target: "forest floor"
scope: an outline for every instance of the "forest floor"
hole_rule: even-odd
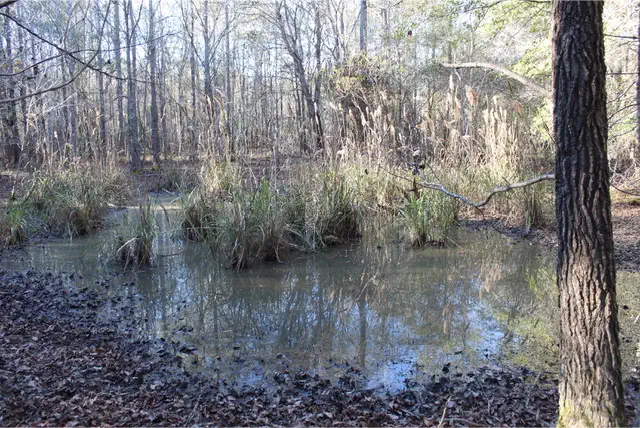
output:
[[[382,425],[473,426],[551,426],[556,418],[558,396],[554,375],[533,372],[525,368],[500,369],[485,367],[464,375],[445,367],[427,384],[408,384],[406,389],[396,393],[362,388],[361,376],[356,369],[347,370],[336,384],[309,373],[286,369],[274,375],[278,385],[274,390],[268,390],[229,384],[184,371],[173,349],[179,345],[142,338],[135,318],[136,298],[110,298],[92,291],[66,286],[67,280],[59,274],[28,271],[21,273],[0,273],[0,425],[129,425],[251,425],[378,426]],[[630,418],[635,410],[629,394],[627,409]],[[638,389],[635,383],[628,391]]]
[[[616,263],[617,269],[632,272],[640,272],[640,204],[625,202],[617,202],[612,205],[612,216]],[[508,222],[498,218],[463,218],[460,223],[465,227],[475,230],[491,229],[517,240],[552,248],[557,247],[556,229],[553,227],[533,228],[529,230],[521,226],[516,227],[510,226]]]

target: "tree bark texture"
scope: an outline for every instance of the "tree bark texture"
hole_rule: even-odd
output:
[[[561,329],[561,365],[559,426],[588,426],[599,427],[624,425],[623,393],[619,347],[614,259],[607,151],[608,125],[606,112],[605,67],[602,14],[603,1],[555,1],[553,8],[554,27],[553,34],[553,123],[556,146],[556,211],[558,226],[558,244],[557,281],[560,295]]]
[[[637,41],[637,65],[636,98],[636,135],[637,139],[636,154],[635,159],[640,161],[640,0],[637,3],[638,14]]]
[[[368,10],[367,0],[361,0],[359,22],[360,28],[359,35],[360,51],[367,52],[367,41],[368,25],[367,21],[368,15]]]

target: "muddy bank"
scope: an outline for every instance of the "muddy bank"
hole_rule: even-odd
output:
[[[108,298],[95,292],[75,290],[61,275],[29,271],[25,273],[0,273],[0,425],[91,425],[106,424],[129,425],[181,425],[194,424],[235,425],[439,425],[521,425],[538,426],[552,424],[556,416],[557,392],[553,375],[518,369],[483,368],[465,376],[446,366],[432,376],[429,384],[408,384],[406,390],[391,395],[380,390],[363,390],[364,380],[356,368],[347,370],[337,383],[285,367],[273,375],[278,387],[271,391],[231,384],[185,371],[174,351],[181,346],[142,338],[135,318],[136,298]]]
[[[630,272],[640,272],[640,204],[617,203],[612,206],[612,214],[614,233],[615,252],[617,269]],[[513,239],[551,248],[557,248],[557,238],[555,228],[528,229],[524,227],[513,227],[503,220],[494,218],[488,219],[465,219],[460,222],[461,226],[474,230],[494,230]]]

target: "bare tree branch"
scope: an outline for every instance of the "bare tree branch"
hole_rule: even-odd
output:
[[[529,186],[543,181],[554,180],[556,175],[552,174],[544,174],[522,182],[501,186],[497,186],[492,189],[484,200],[478,202],[474,202],[462,195],[452,192],[445,188],[445,186],[439,183],[429,182],[419,168],[415,168],[414,172],[422,179],[422,183],[420,183],[423,188],[440,191],[449,196],[459,200],[468,205],[476,208],[480,208],[488,204],[494,195],[512,190]]]
[[[0,1],[0,9],[7,7],[13,4],[17,3],[18,0],[6,0],[4,1]]]
[[[128,80],[125,78],[121,78],[105,71],[91,64],[91,61],[84,61],[75,54],[82,51],[73,52],[66,49],[54,42],[42,36],[31,29],[26,25],[14,17],[3,12],[0,12],[0,16],[2,16],[13,21],[18,26],[37,39],[51,46],[63,54],[69,57],[84,66],[84,67],[113,79],[120,80]],[[111,3],[109,1],[107,8],[104,22],[106,22]],[[150,83],[146,80],[134,79],[136,82],[143,83]],[[102,33],[104,29],[104,24],[101,32]],[[139,8],[142,9],[142,4]],[[139,15],[138,20],[141,19]],[[95,58],[95,54],[92,58]]]
[[[74,74],[71,78],[64,82],[56,85],[21,96],[12,98],[4,99],[0,99],[0,104],[4,104],[16,102],[25,99],[35,96],[58,90],[63,88],[71,84],[88,68],[90,64],[98,55],[99,51],[96,51],[90,60],[84,64],[80,70]]]
[[[17,97],[5,99],[0,99],[0,104],[15,103],[13,102],[20,101],[35,96],[61,89],[73,83],[85,70],[89,68],[94,69],[91,65],[100,52],[98,48],[89,60],[85,62],[78,60],[72,55],[71,56],[83,65],[79,71],[77,72],[68,80],[59,84],[51,86],[47,88],[30,93]],[[0,12],[0,14],[14,21],[15,23],[44,41],[41,37],[32,32],[31,30],[24,26],[11,16]],[[108,15],[108,8],[101,26],[98,43],[101,43]],[[70,54],[67,50],[57,48],[62,52]]]
[[[534,90],[545,97],[551,97],[551,92],[547,89],[530,79],[516,73],[500,65],[491,63],[475,62],[470,62],[466,63],[441,63],[442,66],[446,68],[452,68],[456,69],[461,68],[485,68],[499,72],[513,79]]]
[[[613,184],[611,184],[611,188],[612,187],[619,192],[626,194],[631,196],[640,197],[640,193],[628,191],[620,188]]]

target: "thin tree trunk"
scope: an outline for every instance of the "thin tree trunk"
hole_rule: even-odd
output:
[[[71,145],[74,155],[78,156],[78,140],[77,119],[78,115],[77,110],[77,92],[75,89],[75,82],[69,87],[72,93],[69,99],[69,133]],[[70,77],[75,75],[75,69],[76,65],[74,60],[70,59],[68,62],[68,69]],[[73,7],[73,0],[68,0],[67,5],[67,19],[70,21],[72,17]],[[65,41],[69,41],[69,38],[65,36]],[[68,48],[68,44],[66,42],[64,46]]]
[[[204,0],[204,5],[203,18],[204,22],[203,27],[204,55],[203,63],[204,73],[204,86],[207,112],[211,121],[212,113],[212,102],[213,94],[211,80],[211,52],[209,26],[209,4],[208,0]]]
[[[113,37],[116,74],[116,95],[117,105],[118,125],[117,146],[117,150],[125,150],[125,145],[124,139],[125,133],[125,126],[123,100],[124,98],[122,66],[122,59],[120,35],[120,0],[113,0],[114,16],[114,24]]]
[[[14,101],[3,106],[3,122],[5,133],[5,156],[8,163],[17,166],[20,159],[19,130],[19,125],[17,117],[17,105]],[[13,57],[12,36],[11,21],[5,17],[4,27],[5,47],[4,55],[5,71],[9,73],[13,72]],[[10,77],[5,80],[5,93],[7,97],[11,98],[15,97],[15,79]],[[11,6],[5,12],[11,14]]]
[[[160,72],[158,78],[159,83],[161,88],[160,93],[160,106],[159,104],[161,127],[162,130],[161,135],[161,140],[165,161],[169,157],[171,149],[169,142],[168,128],[167,123],[167,106],[166,99],[168,88],[166,82],[167,59],[166,50],[163,42],[160,42],[161,57]],[[164,38],[161,39],[164,41]]]
[[[154,28],[154,16],[153,1],[149,0],[148,4],[149,10],[149,51],[150,77],[151,105],[151,126],[153,158],[153,164],[156,168],[160,163],[160,145],[159,122],[157,94],[156,69],[157,68],[156,47]]]
[[[278,16],[278,26],[286,48],[293,61],[295,75],[301,94],[301,105],[299,111],[302,115],[306,106],[307,121],[310,122],[312,130],[315,134],[317,148],[322,148],[323,144],[322,125],[306,73],[304,65],[304,52],[302,48],[300,39],[299,28],[296,18],[296,12],[291,13],[286,4],[280,5],[276,3],[276,16]],[[304,139],[300,141],[303,151],[309,151],[311,148]],[[288,33],[287,28],[290,28],[293,34]]]
[[[225,24],[226,28],[225,45],[225,57],[226,79],[226,98],[227,132],[229,140],[229,149],[232,154],[234,150],[233,107],[233,92],[231,74],[231,58],[230,39],[231,27],[229,15],[229,0],[225,1]]]
[[[34,154],[33,150],[34,146],[31,133],[29,131],[28,121],[27,102],[26,98],[23,98],[20,102],[22,134],[21,148],[22,156],[23,157],[26,150],[28,160],[32,159]],[[23,64],[29,64],[29,59],[24,30],[22,28],[18,28],[18,39],[20,58]],[[26,96],[29,83],[25,74],[21,79],[20,89],[19,92],[21,97]],[[22,18],[21,13],[21,4],[17,2],[15,11],[16,16],[19,20]]]
[[[68,131],[69,127],[69,116],[68,93],[68,86],[63,87],[61,92],[62,116],[62,124],[60,124],[60,117],[57,122],[58,133],[54,132],[56,136],[56,148],[64,159],[67,155],[66,145],[69,139],[69,135]],[[63,80],[68,80],[67,71],[68,69],[66,65],[65,55],[60,55],[60,73]],[[58,23],[64,23],[63,12],[64,8],[62,0],[60,0],[58,7]],[[61,34],[61,40],[63,45],[66,46],[66,34]]]
[[[104,77],[102,73],[98,73],[99,104],[99,137],[98,152],[107,153],[106,128],[106,107],[104,81]],[[102,19],[101,14],[100,0],[96,0],[96,29],[100,27]],[[98,46],[99,52],[97,59],[98,65],[98,69],[102,70],[103,64],[103,59],[101,51],[101,46]],[[107,159],[103,159],[99,156],[103,160]]]
[[[129,0],[127,8],[128,18],[125,15],[125,19],[127,34],[127,62],[128,84],[128,96],[127,100],[128,116],[128,136],[130,170],[135,171],[141,170],[142,165],[140,155],[140,148],[138,132],[137,109],[137,98],[136,94],[137,90],[136,79],[136,49],[133,47],[137,44],[136,39],[136,23],[134,15],[132,0]]]
[[[602,23],[603,1],[555,1],[553,8],[554,25],[553,38],[553,118],[556,147],[556,212],[558,224],[558,250],[557,279],[560,295],[561,364],[559,426],[584,426],[603,427],[624,425],[624,401],[619,347],[614,258],[607,151],[606,76]]]
[[[317,149],[324,149],[324,143],[323,128],[320,113],[321,89],[321,80],[322,64],[321,59],[322,37],[322,26],[320,12],[320,3],[316,0],[315,7],[314,21],[315,25],[315,34],[316,38],[315,43],[315,55],[316,65],[315,84],[313,100],[314,106],[314,116],[315,126],[317,133]]]
[[[367,18],[368,10],[367,0],[361,0],[360,15],[360,22],[359,20],[360,26],[360,50],[363,52],[367,52],[367,35],[368,29]]]
[[[191,123],[189,127],[190,143],[190,149],[194,157],[197,156],[198,149],[197,145],[195,129],[196,125],[197,109],[197,98],[196,94],[197,86],[197,75],[196,52],[194,37],[195,37],[195,14],[193,10],[193,6],[192,4],[191,15],[190,48],[190,61],[191,83],[191,102],[192,114]]]

